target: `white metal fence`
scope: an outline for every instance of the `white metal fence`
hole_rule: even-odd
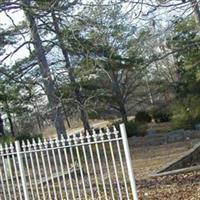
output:
[[[17,199],[28,200],[43,200],[47,199],[54,200],[69,200],[76,199],[80,200],[99,199],[106,200],[115,199],[113,200],[132,199],[137,200],[136,186],[132,166],[125,127],[122,123],[120,126],[120,133],[114,128],[111,130],[107,128],[99,131],[99,133],[93,131],[92,135],[87,134],[85,135],[73,136],[59,140],[55,140],[51,139],[47,140],[29,141],[23,141],[21,145],[17,140],[14,145],[12,144],[1,146],[0,151],[0,199],[5,200]]]

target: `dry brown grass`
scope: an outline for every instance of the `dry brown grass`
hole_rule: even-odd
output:
[[[156,146],[143,146],[139,148],[134,148],[131,145],[132,158],[134,165],[134,169],[137,180],[137,186],[139,194],[139,199],[142,200],[195,200],[200,199],[200,171],[197,171],[175,175],[154,178],[150,178],[150,175],[154,172],[160,169],[161,167],[169,162],[171,162],[190,149],[192,141],[188,141],[184,142],[179,142],[171,144],[167,144]]]

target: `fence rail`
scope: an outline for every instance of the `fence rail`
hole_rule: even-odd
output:
[[[131,199],[138,200],[137,195],[135,182],[125,128],[124,124],[120,124],[120,133],[115,128],[109,129],[107,128],[99,131],[98,133],[93,130],[93,135],[87,133],[86,135],[80,134],[79,136],[75,135],[64,138],[63,137],[59,140],[47,139],[40,140],[24,141],[20,144],[18,140],[13,144],[7,144],[0,147],[0,199],[5,200],[19,199],[26,200],[43,200],[47,199],[54,200],[70,200],[74,199],[85,200],[95,199],[116,200]]]

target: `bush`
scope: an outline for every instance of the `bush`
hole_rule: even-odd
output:
[[[39,137],[40,139],[44,138],[42,136],[42,134],[35,134],[33,135],[25,133],[20,133],[22,134],[18,134],[15,138],[15,140],[17,140],[21,143],[23,141],[29,140],[31,143],[33,138],[37,143]]]
[[[1,136],[0,139],[0,143],[3,144],[8,143],[6,144],[11,143],[15,141],[15,138],[13,136],[9,135],[3,135],[5,136]]]
[[[99,113],[100,112],[92,111],[87,113],[89,114],[88,115],[89,119],[100,119],[101,117]]]
[[[172,108],[173,112],[172,119],[172,121],[174,128],[181,128],[190,129],[195,127],[195,124],[200,123],[200,110],[199,97],[195,96],[189,96],[180,103],[176,103]]]
[[[160,122],[169,122],[171,118],[171,113],[168,111],[164,109],[163,109],[155,108],[157,109],[153,109],[149,112],[152,117],[157,123]]]
[[[151,116],[147,113],[149,112],[143,111],[138,111],[135,116],[135,122],[143,123],[141,122],[146,123],[151,122]]]
[[[147,124],[144,124],[132,121],[129,121],[126,123],[125,124],[127,135],[127,137],[138,136],[145,136],[146,134],[147,128]],[[123,123],[120,121],[116,121],[118,122],[115,122],[111,125],[114,126],[115,126],[117,130],[121,129],[119,128],[119,124]]]

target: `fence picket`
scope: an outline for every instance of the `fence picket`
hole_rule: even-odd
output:
[[[125,126],[124,124],[120,124],[120,129],[122,137],[123,145],[125,153],[125,156],[127,164],[129,178],[131,186],[132,192],[132,193],[134,200],[138,200],[136,185],[135,178],[133,170],[132,160],[131,159],[129,147],[128,142]]]
[[[69,136],[67,140],[68,141],[70,152],[71,157],[72,161],[72,166],[74,173],[76,185],[78,194],[78,199],[82,200],[81,199],[81,196],[79,184],[77,172],[76,167],[78,165],[74,164],[77,163],[75,161],[74,154],[72,148],[72,141],[73,141]]]
[[[48,180],[47,169],[44,157],[44,151],[42,151],[42,143],[39,137],[38,142],[39,148],[41,151],[40,150],[41,155],[40,153],[41,156],[43,168],[45,169],[44,172],[45,179],[47,186],[47,190],[49,199],[51,200],[52,199],[50,189],[49,181]]]
[[[122,200],[122,195],[121,191],[120,184],[117,171],[116,163],[114,154],[113,149],[112,143],[113,142],[109,141],[109,145],[110,149],[112,162],[113,164],[114,170],[116,181],[118,191],[119,195],[119,199]],[[111,139],[111,136],[110,131],[107,127],[107,133],[108,139]]]
[[[125,174],[125,170],[123,164],[122,156],[120,147],[119,140],[116,140],[118,153],[120,162],[121,169],[124,183],[126,194],[126,196],[127,200],[128,200],[130,199],[128,191],[127,183]],[[118,132],[115,127],[113,127],[115,138],[118,138]]]
[[[37,198],[40,199],[39,191],[38,186],[36,174],[35,169],[35,167],[32,154],[33,150],[32,152],[32,146],[29,140],[27,140],[27,145],[30,156],[31,166],[32,171],[33,175],[34,183],[36,191]]]
[[[57,195],[55,185],[53,174],[52,167],[51,163],[50,158],[48,147],[49,142],[45,139],[44,140],[44,144],[45,150],[47,157],[47,161],[49,168],[50,176],[52,184],[53,190],[53,195],[55,196],[53,196],[55,200],[57,200]]]
[[[84,160],[86,165],[86,169],[88,177],[90,190],[92,199],[94,199],[94,194],[91,181],[91,177],[90,173],[89,168],[87,157],[86,150],[85,149],[85,145],[82,145],[83,154],[84,156]],[[80,138],[82,144],[84,144],[84,137],[82,132]]]
[[[102,200],[111,200],[122,199],[132,200],[132,195],[134,200],[138,200],[135,181],[125,127],[124,125],[120,125],[121,136],[115,127],[111,130],[108,128],[97,131],[93,130],[91,135],[87,131],[85,136],[83,133],[65,138],[61,135],[61,139],[47,139],[35,141],[22,141],[21,145],[19,141],[15,141],[15,145],[10,144],[0,145],[0,200],[14,199],[29,200],[29,198],[35,200],[46,200],[47,198],[51,200],[78,200],[93,200],[97,199]],[[129,182],[131,189],[131,194],[129,191]]]
[[[10,145],[10,149],[12,157],[12,159],[14,170],[13,169],[17,183],[17,186],[19,194],[19,198],[22,199],[23,199],[21,189],[19,178],[19,176],[16,163],[16,157],[13,144],[11,142]]]
[[[15,141],[15,146],[18,162],[19,166],[19,170],[22,184],[23,192],[24,196],[24,200],[29,200],[29,197],[27,187],[25,173],[23,162],[22,156],[21,153],[20,145],[19,141]]]
[[[94,173],[95,181],[97,189],[98,196],[101,200],[101,195],[99,186],[99,182],[98,180],[96,168],[94,158],[94,156],[91,143],[91,137],[89,133],[89,132],[86,131],[86,135],[89,145],[88,143],[90,155],[92,164],[93,171]]]
[[[5,189],[4,182],[1,170],[0,171],[0,182],[2,186],[2,191],[4,199],[6,199],[6,193]]]
[[[13,199],[11,197],[11,194],[10,187],[8,179],[7,168],[5,162],[5,160],[4,155],[5,157],[2,145],[0,145],[0,150],[2,161],[3,167],[3,171],[5,175],[6,189],[7,187],[8,197],[9,199]]]
[[[111,191],[111,195],[113,200],[115,199],[113,185],[111,178],[110,168],[109,167],[107,155],[105,145],[105,143],[102,143],[103,151],[105,157],[106,167],[107,169],[109,182]],[[100,130],[100,134],[102,141],[104,136],[104,135],[101,129]]]
[[[25,163],[25,164],[27,171],[28,178],[31,192],[32,199],[34,200],[35,198],[33,189],[32,184],[31,176],[28,163],[27,153],[25,153],[24,153]],[[26,150],[26,146],[24,141],[22,141],[22,148],[24,152],[25,152]],[[24,200],[23,199],[22,197],[21,194],[20,195],[20,199]],[[21,193],[21,191],[20,187],[19,187],[19,189],[20,193]],[[21,186],[19,184],[18,182],[18,186],[19,186]],[[17,178],[18,180],[18,176],[17,174]],[[17,171],[17,168],[16,169]]]
[[[9,153],[10,147],[8,147],[8,144],[5,144],[5,148],[4,146],[5,152],[7,155],[6,157],[8,166],[7,165],[8,168],[7,169],[9,172],[9,177],[11,181],[12,190],[13,192],[14,198],[17,199],[17,197],[15,187],[13,173],[11,167],[11,158],[10,160],[9,155],[10,151]]]

